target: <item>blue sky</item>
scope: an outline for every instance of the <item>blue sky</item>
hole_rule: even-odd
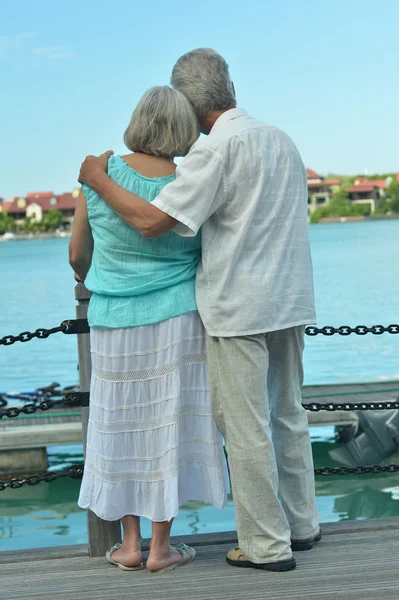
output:
[[[0,0],[0,196],[25,195],[28,191],[51,190],[58,194],[75,187],[79,164],[85,155],[110,148],[119,153],[125,152],[122,135],[135,105],[143,92],[152,85],[167,84],[173,64],[182,53],[197,47],[213,47],[227,58],[235,85],[239,104],[255,116],[285,130],[297,143],[306,165],[321,173],[334,172],[345,173],[399,171],[398,138],[399,76],[398,0],[249,0],[153,1],[121,0],[70,0],[63,2],[52,0]]]

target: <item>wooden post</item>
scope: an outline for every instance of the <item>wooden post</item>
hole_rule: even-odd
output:
[[[89,555],[95,557],[102,556],[116,543],[121,541],[121,530],[119,521],[105,521],[97,517],[92,511],[88,510],[88,527]],[[78,354],[79,366],[80,388],[82,392],[90,392],[91,367],[90,342],[90,333],[85,334],[78,334]],[[81,282],[75,286],[75,298],[78,303],[76,307],[76,316],[79,320],[87,318],[88,305],[91,294]],[[89,407],[82,407],[82,422],[84,451],[86,455],[87,432],[89,413]]]

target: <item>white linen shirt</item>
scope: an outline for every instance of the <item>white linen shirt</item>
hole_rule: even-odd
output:
[[[252,118],[242,109],[236,108],[227,111],[218,118],[209,135],[197,141],[177,168],[175,181],[165,187],[152,204],[179,221],[174,231],[182,236],[195,235],[202,226],[202,260],[197,270],[196,291],[198,308],[208,335],[220,337],[240,336],[278,330],[315,322],[313,279],[307,220],[307,182],[305,169],[298,151],[291,139],[281,130]]]

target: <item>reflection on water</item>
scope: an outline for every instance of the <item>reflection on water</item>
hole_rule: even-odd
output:
[[[0,550],[55,546],[87,543],[86,513],[76,505],[80,481],[62,479],[50,484],[42,483],[36,486],[1,492],[0,503]],[[316,493],[321,522],[399,516],[399,488],[396,474],[379,474],[379,475],[316,477]],[[186,504],[174,522],[173,533],[179,535],[235,530],[234,508],[231,500],[225,509],[219,510],[195,501]],[[333,427],[312,428],[312,439],[315,467],[334,464],[329,454],[332,449],[340,447],[335,441]],[[78,446],[51,449],[49,458],[51,470],[61,469],[68,465],[82,461],[82,448]],[[151,523],[143,518],[142,533],[144,537],[150,537]],[[398,457],[390,457],[390,462],[398,462]]]
[[[334,511],[339,514],[346,515],[340,520],[347,519],[365,519],[397,516],[398,512],[398,503],[393,494],[386,492],[374,489],[366,485],[362,490],[348,495],[336,498],[334,502]]]

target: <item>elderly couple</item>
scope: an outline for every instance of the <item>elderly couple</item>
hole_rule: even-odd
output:
[[[123,520],[123,542],[112,547],[106,556],[109,562],[125,570],[142,570],[140,516],[152,520],[152,537],[146,567],[152,573],[166,572],[194,560],[196,550],[184,544],[170,546],[170,529],[180,506],[191,499],[224,507],[230,486],[221,437],[226,445],[240,546],[228,552],[226,561],[232,566],[285,572],[296,567],[292,551],[309,550],[321,537],[314,494],[313,465],[306,413],[301,404],[302,364],[305,325],[315,321],[312,269],[307,227],[307,184],[304,166],[295,145],[285,133],[253,118],[236,105],[235,91],[226,61],[212,49],[197,49],[182,56],[173,68],[170,87],[155,87],[146,92],[134,111],[123,140],[132,153],[117,157],[110,152],[84,160],[79,179],[83,186],[79,196],[70,248],[70,265],[92,293],[89,308],[92,361],[91,401],[85,470],[78,504],[93,511],[104,520]],[[174,157],[185,156],[176,169]]]

